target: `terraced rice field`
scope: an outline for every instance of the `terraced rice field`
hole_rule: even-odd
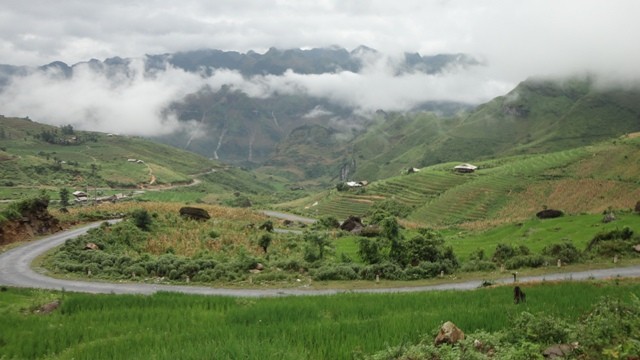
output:
[[[499,210],[508,200],[510,195],[521,192],[531,183],[549,177],[566,177],[571,176],[562,170],[588,154],[585,150],[570,150],[556,153],[508,159],[504,159],[501,163],[488,162],[480,165],[480,170],[475,174],[465,175],[470,180],[449,189],[441,195],[415,211],[409,219],[433,225],[448,225],[494,217]]]
[[[351,215],[360,216],[364,215],[375,202],[380,200],[381,198],[364,195],[358,195],[345,192],[342,193],[338,193],[325,200],[320,202],[314,209],[317,215],[322,216],[333,216],[339,219],[344,219]]]
[[[314,214],[319,216],[328,215],[344,218],[350,215],[364,215],[372,205],[385,199],[393,199],[414,209],[408,220],[431,226],[443,226],[508,217],[512,220],[521,219],[524,213],[526,218],[547,204],[551,195],[542,191],[537,199],[528,199],[529,207],[526,211],[513,211],[513,207],[533,190],[540,188],[540,184],[550,184],[560,181],[567,181],[572,184],[580,184],[579,179],[585,179],[585,174],[579,172],[604,150],[621,151],[619,148],[611,149],[611,144],[604,144],[600,147],[587,147],[546,154],[518,156],[478,162],[479,170],[472,174],[458,174],[452,171],[453,164],[442,164],[426,168],[417,173],[395,177],[375,182],[366,187],[358,194],[352,191],[334,193],[322,200],[313,209]],[[566,189],[567,193],[565,197],[591,197],[590,193],[576,189]],[[637,186],[627,181],[624,188],[631,194]]]

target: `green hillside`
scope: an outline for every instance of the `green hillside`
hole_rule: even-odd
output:
[[[561,80],[530,79],[521,83],[509,93],[480,106],[475,111],[452,118],[438,118],[427,113],[401,115],[389,114],[376,126],[372,127],[353,142],[353,157],[358,161],[354,178],[374,180],[396,175],[403,169],[410,167],[422,167],[450,161],[477,161],[519,154],[538,154],[580,147],[629,133],[640,131],[640,90],[602,87],[589,78],[574,78]]]
[[[45,189],[54,194],[62,187],[81,189],[97,187],[104,191],[129,189],[166,190],[167,194],[162,196],[150,194],[145,197],[170,201],[201,200],[212,192],[216,193],[215,199],[239,191],[255,194],[272,192],[275,188],[245,171],[227,166],[193,153],[137,137],[74,130],[69,126],[57,127],[40,124],[29,119],[1,117],[0,125],[0,197],[7,199],[17,198]],[[169,187],[192,184],[196,176],[200,177],[201,184],[173,190]]]
[[[309,127],[295,129],[278,146],[278,150],[266,164],[270,173],[278,173],[273,164],[288,177],[297,181],[312,180],[325,184],[336,179],[349,180],[376,180],[395,176],[410,167],[422,167],[452,161],[479,161],[500,157],[527,154],[538,154],[575,148],[640,130],[640,90],[607,88],[597,85],[594,80],[585,77],[560,80],[530,79],[521,83],[509,93],[480,106],[473,111],[444,119],[428,112],[412,113],[377,113],[371,126],[346,138],[333,128],[326,126],[319,142],[319,135],[309,136]],[[307,140],[306,144],[300,142],[301,138]]]
[[[560,209],[570,214],[589,213],[600,213],[609,208],[618,209],[630,209],[640,198],[640,138],[632,135],[623,138],[574,149],[535,155],[520,155],[477,162],[479,170],[471,174],[459,174],[452,170],[457,163],[446,163],[423,168],[417,173],[397,176],[374,182],[363,188],[357,188],[346,191],[331,190],[325,195],[281,205],[312,215],[331,215],[341,217],[352,215],[365,215],[372,205],[383,200],[391,199],[412,209],[407,219],[418,224],[434,226],[506,223],[530,218],[545,207]]]

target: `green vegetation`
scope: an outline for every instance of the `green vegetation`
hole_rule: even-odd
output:
[[[539,354],[546,345],[556,341],[580,341],[587,359],[603,359],[606,351],[630,351],[638,336],[638,306],[636,297],[640,292],[638,282],[617,281],[556,284],[552,283],[525,286],[528,303],[513,306],[512,287],[487,288],[461,292],[452,291],[397,294],[343,294],[331,296],[244,299],[227,297],[210,297],[161,293],[150,296],[73,294],[5,288],[0,295],[0,357],[12,358],[103,359],[125,356],[130,359],[200,359],[204,357],[258,359],[347,359],[368,357],[388,359],[391,350],[398,354],[395,358],[410,359],[399,355],[410,349],[418,351],[432,343],[437,328],[448,319],[466,332],[472,343],[475,338],[500,340],[500,344],[516,347],[526,344],[529,351]],[[33,311],[56,299],[61,300],[61,307],[50,314],[38,314]],[[463,351],[460,347],[445,346],[439,351]],[[496,352],[509,351],[506,346],[496,346]]]
[[[602,233],[606,233],[620,229],[637,227],[638,215],[631,213],[618,213],[616,221],[609,223],[602,223],[603,215],[577,215],[545,220],[533,219],[513,224],[502,225],[485,231],[471,231],[449,230],[444,232],[448,243],[452,246],[456,254],[463,259],[467,259],[474,253],[481,249],[488,254],[492,254],[498,244],[505,244],[515,247],[525,246],[535,253],[541,253],[547,247],[568,242],[581,251],[586,251],[592,239]],[[618,253],[621,257],[627,252]]]
[[[76,218],[91,220],[125,215],[127,220],[112,226],[105,225],[90,231],[87,235],[68,241],[45,260],[44,265],[53,272],[64,276],[141,281],[195,282],[201,283],[272,286],[296,286],[298,282],[341,280],[413,280],[434,278],[459,272],[491,272],[502,266],[507,269],[536,268],[554,269],[558,259],[565,265],[587,262],[596,264],[609,263],[613,257],[627,262],[640,256],[632,248],[640,239],[633,229],[622,224],[633,224],[637,214],[620,214],[617,222],[587,224],[595,219],[591,216],[538,220],[520,226],[526,237],[513,242],[513,225],[497,228],[484,233],[439,231],[423,228],[415,230],[402,229],[395,217],[377,208],[377,222],[366,225],[358,236],[335,229],[335,219],[328,217],[301,234],[272,232],[277,224],[247,210],[202,205],[213,217],[207,221],[193,221],[178,216],[179,205],[144,203],[103,205],[99,209],[108,215],[88,217],[87,210],[73,209],[66,221]],[[571,234],[574,226],[580,226],[579,238],[561,237],[563,233]],[[88,243],[96,244],[98,249],[87,251]],[[560,221],[566,221],[564,230]]]
[[[0,163],[0,176],[14,186],[65,186],[82,187],[89,186],[134,188],[142,184],[159,184],[186,183],[192,181],[188,175],[207,171],[219,165],[197,155],[139,138],[78,131],[69,134],[69,129],[39,124],[26,119],[10,118],[1,118],[0,126],[5,132],[5,138],[1,140],[6,159]]]
[[[633,208],[640,197],[640,183],[636,180],[640,175],[640,168],[633,165],[640,160],[640,140],[636,138],[626,138],[600,143],[596,145],[540,155],[522,155],[478,162],[479,170],[472,174],[458,174],[453,172],[454,163],[446,163],[423,168],[420,172],[397,176],[374,182],[365,187],[326,192],[324,197],[312,196],[305,201],[299,200],[282,206],[313,216],[331,215],[343,219],[350,215],[362,216],[373,213],[375,209],[393,204],[396,215],[419,225],[438,227],[461,227],[467,229],[481,229],[507,223],[518,223],[529,219],[545,207],[560,209],[569,214],[600,213],[610,208],[623,211]]]

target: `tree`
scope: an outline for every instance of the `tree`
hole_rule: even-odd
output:
[[[328,215],[330,216],[325,216],[320,218],[316,224],[321,228],[329,229],[333,229],[341,227],[340,226],[340,222],[333,216]]]
[[[306,241],[313,245],[317,246],[318,250],[318,258],[323,259],[324,257],[325,247],[330,244],[327,235],[315,232],[305,232],[304,237],[305,241]]]
[[[379,241],[375,239],[361,238],[358,241],[358,253],[363,261],[369,264],[374,264],[379,263],[382,261],[381,247]]]
[[[72,125],[68,124],[70,125],[65,125],[61,127],[61,130],[62,134],[66,135],[70,135],[74,134],[74,130],[72,126]]]
[[[94,163],[93,162],[90,166],[91,172],[91,176],[95,178],[98,168],[98,166]]]
[[[137,209],[132,212],[131,215],[133,219],[134,224],[140,229],[144,231],[149,231],[153,221],[151,216],[147,210],[143,209]]]
[[[340,192],[349,190],[349,186],[344,182],[340,182],[336,184],[336,190]]]
[[[267,253],[268,248],[270,245],[272,241],[272,238],[270,234],[266,233],[267,234],[262,234],[258,241],[259,246],[262,248],[265,253]]]
[[[65,207],[69,205],[70,191],[66,188],[62,188],[59,193],[60,201],[62,206]]]
[[[392,240],[400,238],[400,228],[396,218],[391,216],[385,218],[379,223],[382,228],[382,233],[385,238]]]
[[[259,226],[260,231],[261,230],[264,230],[268,232],[273,232],[274,228],[274,225],[272,221],[270,220],[268,220]]]

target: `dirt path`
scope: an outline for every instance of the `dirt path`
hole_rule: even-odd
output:
[[[377,287],[375,283],[371,282],[371,288],[350,290],[293,288],[281,289],[233,289],[198,286],[154,284],[142,283],[117,283],[59,279],[48,277],[45,271],[38,272],[31,268],[31,264],[37,257],[53,248],[62,244],[67,240],[84,234],[90,229],[99,226],[100,221],[83,227],[63,232],[35,241],[25,243],[0,254],[0,285],[91,293],[146,294],[152,294],[160,291],[223,296],[248,297],[306,296],[315,295],[327,295],[343,293],[386,293],[417,292],[447,290],[473,290],[481,286],[482,280],[474,280],[464,282],[412,287],[384,288]],[[622,268],[604,269],[575,272],[551,274],[519,278],[520,283],[562,280],[582,280],[617,277],[640,277],[640,266]],[[508,284],[514,281],[509,277],[495,281],[500,284]]]

